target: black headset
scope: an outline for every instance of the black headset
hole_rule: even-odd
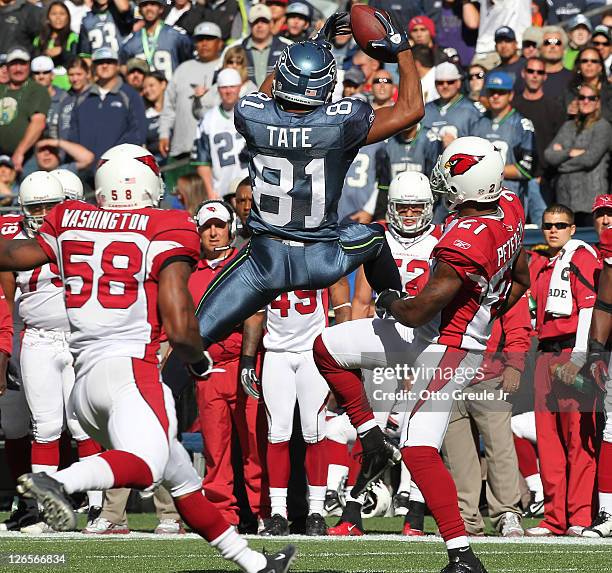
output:
[[[220,199],[210,199],[202,202],[195,210],[194,217],[196,224],[199,228],[198,220],[198,216],[201,210],[211,203],[219,204],[226,208],[230,214],[229,229],[229,240],[228,245],[221,247],[216,247],[215,251],[229,250],[237,232],[237,218],[236,213],[232,205],[227,201]]]

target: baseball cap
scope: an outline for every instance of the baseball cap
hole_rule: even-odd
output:
[[[597,25],[593,30],[592,34],[592,38],[593,38],[597,35],[604,35],[610,42],[611,36],[611,32],[609,27],[605,25]]]
[[[55,67],[52,59],[47,56],[42,55],[34,58],[31,63],[31,71],[35,73],[38,72],[49,72],[53,71]]]
[[[537,45],[540,45],[543,35],[541,27],[531,26],[523,30],[522,38],[522,42],[528,41],[533,42]]]
[[[7,166],[11,168],[11,169],[15,169],[13,162],[10,156],[6,155],[0,155],[0,166]]]
[[[193,38],[200,37],[212,37],[222,39],[222,33],[220,27],[216,23],[210,22],[200,22],[195,28],[193,34]]]
[[[223,68],[217,76],[217,86],[219,87],[238,86],[242,85],[242,79],[239,73],[236,69],[232,68]]]
[[[109,47],[102,47],[95,50],[92,55],[92,60],[93,62],[105,60],[114,60],[118,61],[118,55],[117,51]]]
[[[144,74],[149,73],[150,69],[149,64],[144,60],[140,58],[135,57],[129,59],[126,64],[127,73],[130,73],[131,71],[138,70]]]
[[[573,18],[571,19],[568,25],[568,30],[571,31],[581,25],[586,27],[590,32],[593,28],[589,19],[583,14],[578,14]]]
[[[409,22],[408,27],[409,32],[413,32],[412,31],[416,25],[421,25],[428,29],[428,30],[433,38],[436,34],[435,29],[435,25],[432,19],[427,16],[422,15],[420,16],[416,16],[412,18]]]
[[[288,7],[286,11],[286,17],[293,16],[300,16],[311,22],[312,17],[312,12],[310,6],[301,2],[292,2]]]
[[[361,69],[357,67],[353,67],[348,70],[344,72],[343,83],[350,83],[356,86],[361,85],[366,82],[366,77]]]
[[[485,85],[485,89],[498,90],[512,91],[514,82],[512,76],[505,72],[501,71],[492,71],[486,76]]]
[[[10,63],[14,61],[19,61],[30,62],[31,58],[29,53],[23,48],[18,47],[14,47],[8,51],[6,59],[6,64]]]
[[[495,43],[501,40],[505,40],[516,41],[516,37],[515,33],[513,29],[507,26],[503,26],[498,28],[495,32],[494,37]]]
[[[612,208],[612,194],[603,194],[596,197],[593,203],[592,208],[592,213],[601,208]],[[4,157],[6,156],[1,156]]]
[[[197,212],[196,223],[199,228],[204,226],[210,221],[214,219],[219,220],[226,223],[230,223],[232,220],[232,215],[226,206],[220,201],[210,201],[202,206]]]
[[[459,70],[455,64],[451,62],[443,62],[435,67],[435,73],[434,71],[435,80],[458,80],[462,78],[462,76]]]
[[[267,5],[263,4],[255,4],[251,9],[248,16],[248,20],[251,25],[258,20],[263,19],[268,21],[272,21],[272,13],[270,9]]]

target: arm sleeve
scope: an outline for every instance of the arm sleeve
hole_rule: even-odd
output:
[[[531,323],[527,296],[523,296],[509,311],[500,318],[505,336],[504,353],[504,362],[506,366],[510,366],[520,371],[524,371],[525,359],[526,355],[530,348],[531,342]]]
[[[12,351],[13,327],[13,321],[6,298],[3,292],[0,289],[0,352],[10,356]]]
[[[569,157],[569,146],[571,142],[571,132],[573,132],[573,127],[571,122],[566,122],[544,151],[545,158],[550,166],[557,167],[567,160]],[[554,144],[559,144],[564,148],[559,151],[553,149]]]
[[[196,263],[199,256],[199,237],[194,226],[193,230],[179,229],[168,229],[158,234],[151,243],[150,250],[150,275],[153,280],[157,281],[159,277],[159,273],[168,259],[176,257],[186,257]]]
[[[45,218],[44,221],[35,237],[37,241],[51,262],[59,265],[59,260],[61,259],[57,237],[56,217],[55,216],[59,210],[56,206]]]
[[[92,50],[91,49],[91,42],[90,44],[88,33],[85,27],[81,25],[79,34],[79,38],[77,52],[80,57],[90,58]]]
[[[595,276],[599,268],[599,262],[586,248],[581,248],[573,255],[570,265],[572,294],[575,300],[577,309],[592,308],[594,305],[596,297]]]
[[[571,362],[580,367],[581,367],[586,363],[587,353],[589,334],[593,310],[593,308],[584,308],[579,311],[578,318],[578,324],[576,334],[576,340],[571,355]]]
[[[174,81],[175,77],[169,83],[167,89],[164,95],[164,101],[162,111],[160,117],[159,138],[170,138],[171,132],[175,122],[175,118],[176,114],[175,110],[176,92],[176,85]]]

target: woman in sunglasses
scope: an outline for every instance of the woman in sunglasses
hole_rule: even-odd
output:
[[[579,51],[575,61],[574,74],[567,91],[565,95],[565,101],[569,116],[575,116],[578,112],[578,99],[577,99],[579,88],[584,85],[588,85],[601,91],[607,83],[607,79],[602,58],[598,50],[593,47],[585,47]]]
[[[612,126],[601,116],[600,93],[598,88],[585,84],[579,88],[577,99],[578,112],[576,117],[565,122],[553,140],[545,150],[545,158],[551,166],[556,167],[558,175],[555,187],[557,201],[566,205],[574,211],[576,226],[592,226],[590,208],[596,196],[608,192],[608,179],[609,147],[612,140]]]
[[[469,98],[473,101],[480,101],[480,95],[484,87],[484,80],[486,73],[486,69],[482,66],[478,64],[473,64],[469,66],[467,78]]]

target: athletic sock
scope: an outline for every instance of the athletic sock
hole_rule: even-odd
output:
[[[48,442],[41,442],[33,441],[31,450],[32,454],[32,471],[36,473],[46,472],[48,475],[52,475],[56,473],[58,469],[60,458],[60,448],[59,439]]]
[[[94,491],[99,491],[109,489],[115,487],[115,477],[113,470],[109,464],[104,459],[99,456],[94,456],[78,462],[65,469],[58,472],[52,477],[63,484],[66,493],[71,494],[75,492]],[[116,487],[123,487],[123,485],[117,485]]]
[[[326,486],[314,486],[308,485],[309,507],[309,515],[316,514],[323,515],[326,489]]]
[[[231,525],[225,532],[210,542],[211,546],[215,547],[224,558],[237,564],[241,569],[247,573],[257,573],[262,570],[266,565],[267,561],[263,554],[249,548],[246,540],[239,535]]]

